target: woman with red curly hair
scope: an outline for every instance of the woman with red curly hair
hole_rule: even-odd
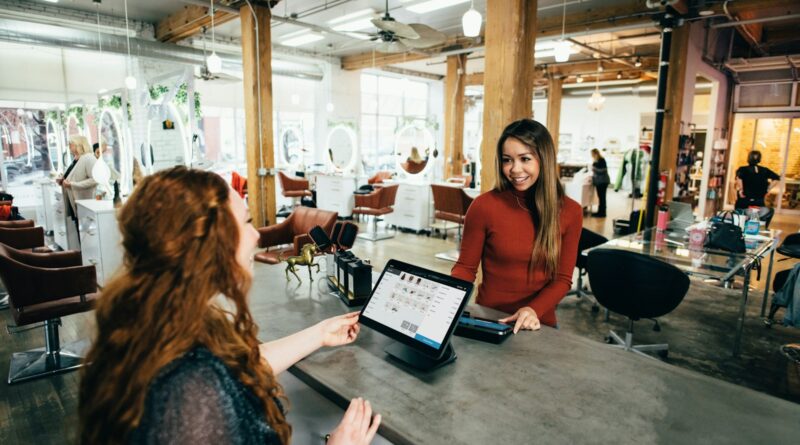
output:
[[[96,311],[97,335],[88,357],[80,388],[80,442],[86,444],[172,444],[177,443],[290,444],[291,428],[284,413],[285,395],[275,376],[318,348],[353,343],[359,331],[357,312],[332,318],[285,338],[259,345],[256,326],[249,310],[247,296],[252,280],[252,256],[258,238],[243,200],[216,174],[177,167],[144,178],[118,215],[125,254],[123,270],[106,286]],[[355,398],[328,443],[366,444],[375,436],[381,416],[373,416],[368,402]]]

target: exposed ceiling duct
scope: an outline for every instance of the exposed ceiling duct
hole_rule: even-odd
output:
[[[86,30],[0,18],[0,41],[21,44],[93,51],[97,51],[100,43],[104,52],[127,55],[127,44],[125,36],[101,33]],[[203,64],[206,55],[202,49],[136,38],[130,38],[130,52],[133,56],[158,60],[166,62],[197,66]],[[273,75],[322,80],[322,73],[318,71],[273,70]],[[242,68],[241,54],[217,52],[226,68],[233,71],[241,72]]]

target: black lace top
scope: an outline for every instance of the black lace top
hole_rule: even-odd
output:
[[[150,386],[146,399],[144,413],[139,426],[131,437],[131,444],[230,444],[234,445],[265,444],[279,445],[280,441],[276,433],[267,422],[262,405],[255,395],[234,376],[223,362],[205,348],[199,346],[173,362],[162,370]]]

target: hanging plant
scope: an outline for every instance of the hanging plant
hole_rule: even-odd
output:
[[[108,99],[102,98],[98,101],[98,105],[100,109],[108,107],[121,111],[122,103],[122,99],[121,95],[113,95]],[[126,112],[128,121],[132,121],[132,108],[130,102],[126,102]]]
[[[166,85],[154,85],[149,88],[149,92],[151,100],[157,100],[167,93],[169,89]]]
[[[62,128],[66,128],[66,118],[64,113],[55,110],[51,110],[46,112],[46,118],[54,122]]]
[[[85,110],[83,106],[76,106],[70,107],[67,111],[67,117],[75,117],[78,123],[78,128],[84,128],[85,120]]]
[[[188,88],[187,84],[183,82],[180,86],[178,91],[175,96],[174,100],[176,104],[183,106],[187,105]],[[200,94],[198,92],[194,92],[194,101],[195,117],[200,120],[202,117]]]
[[[337,126],[342,126],[350,128],[355,132],[357,133],[358,131],[358,126],[356,122],[351,120],[347,120],[337,121],[328,120],[327,124],[329,128],[333,128]]]

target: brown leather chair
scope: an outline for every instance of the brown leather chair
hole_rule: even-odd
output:
[[[460,249],[461,236],[461,232],[466,213],[473,200],[461,187],[431,184],[434,203],[434,218],[457,223],[458,232],[457,239],[457,249],[450,251],[436,254],[436,258],[452,261],[457,261]],[[444,239],[447,235],[447,228],[445,222]]]
[[[312,193],[309,189],[309,181],[305,179],[295,178],[290,177],[279,170],[278,176],[282,189],[282,195],[289,198],[293,198],[299,200],[303,198],[312,196]]]
[[[390,179],[393,175],[393,173],[389,171],[379,171],[367,180],[367,183],[370,185],[382,184],[385,180]]]
[[[373,215],[373,229],[371,233],[358,234],[358,237],[374,241],[391,238],[395,235],[385,232],[379,233],[377,226],[378,216],[392,213],[399,185],[383,186],[368,194],[358,194],[354,195],[355,206],[353,210],[354,215]]]
[[[0,227],[0,242],[16,249],[26,249],[41,248],[45,246],[44,229],[41,227],[34,227],[29,226],[25,227]]]
[[[447,179],[447,182],[451,184],[456,184],[460,185],[464,187],[469,187],[472,179],[472,175],[453,175]]]
[[[16,326],[9,328],[10,333],[20,327],[42,323],[45,333],[45,347],[12,354],[8,384],[17,383],[53,374],[70,371],[83,366],[83,353],[88,345],[87,340],[61,345],[58,330],[61,317],[91,310],[98,297],[95,266],[82,266],[80,251],[41,253],[24,252],[0,243],[0,276],[9,293],[9,302]]]
[[[0,228],[27,228],[36,226],[33,220],[15,220],[1,221],[0,219]]]
[[[257,229],[260,234],[259,247],[268,249],[277,246],[284,246],[274,250],[268,250],[258,253],[253,257],[257,261],[268,264],[278,264],[281,258],[294,255],[299,255],[301,247],[307,243],[313,243],[308,233],[313,227],[319,225],[330,236],[339,213],[308,207],[298,207],[281,223]]]
[[[16,249],[22,249],[41,253],[52,252],[45,245],[44,231],[42,227],[34,227],[34,221],[30,220],[17,220],[15,221],[0,221],[0,242]],[[9,308],[8,299],[8,294],[4,289],[0,289],[0,311]]]

